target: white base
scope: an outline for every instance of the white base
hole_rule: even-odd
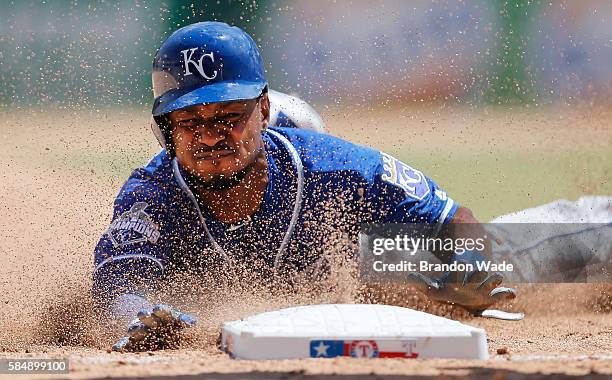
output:
[[[224,323],[222,335],[222,348],[234,358],[262,360],[267,359],[290,359],[345,356],[362,357],[441,358],[476,359],[488,359],[488,349],[485,331],[456,321],[401,307],[382,305],[358,304],[332,304],[295,307],[255,315],[242,320]]]

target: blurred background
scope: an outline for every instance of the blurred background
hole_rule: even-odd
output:
[[[0,1],[0,106],[1,132],[6,142],[24,140],[19,149],[0,152],[0,160],[17,167],[40,157],[44,170],[110,179],[108,198],[101,198],[101,217],[108,218],[110,201],[131,170],[147,161],[159,148],[149,129],[152,100],[151,61],[160,43],[179,27],[203,20],[218,20],[242,27],[254,37],[262,51],[271,88],[297,95],[312,104],[322,115],[330,133],[383,150],[424,171],[483,219],[561,198],[574,199],[584,194],[611,193],[612,143],[609,108],[612,83],[612,2],[595,0],[573,1],[505,0],[375,1],[274,0],[146,1]]]
[[[612,79],[612,3],[604,0],[566,1],[513,0],[371,1],[361,0],[332,2],[320,0],[304,1],[244,0],[176,1],[2,1],[0,9],[4,21],[0,25],[0,102],[5,106],[51,104],[60,106],[103,105],[150,105],[150,68],[153,55],[164,38],[177,28],[197,21],[217,20],[240,26],[253,35],[263,51],[271,86],[279,90],[298,93],[308,101],[321,103],[377,101],[382,102],[430,101],[498,104],[515,103],[544,104],[557,101],[572,102],[584,99],[608,99]]]

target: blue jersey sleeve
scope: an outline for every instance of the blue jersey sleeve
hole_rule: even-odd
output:
[[[346,190],[365,188],[364,195],[371,207],[366,211],[369,215],[368,222],[381,223],[447,223],[453,218],[458,206],[435,182],[417,170],[387,154],[371,148],[365,147],[328,135],[300,129],[276,128],[275,130],[287,137],[296,148],[306,169],[319,181],[333,181],[338,186],[345,186]]]
[[[383,222],[394,223],[447,223],[453,218],[458,206],[436,183],[421,172],[385,153],[381,152],[374,179],[374,189],[380,200],[382,209],[387,211],[383,217]]]
[[[129,293],[142,294],[162,276],[169,257],[172,232],[171,214],[162,189],[144,178],[133,175],[124,185],[115,201],[113,219],[108,228],[103,234],[95,249],[94,288],[94,296],[99,297],[111,298],[119,294]]]

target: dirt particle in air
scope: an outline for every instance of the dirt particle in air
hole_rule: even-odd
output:
[[[496,350],[496,353],[499,355],[507,355],[509,352],[507,347],[501,347]]]

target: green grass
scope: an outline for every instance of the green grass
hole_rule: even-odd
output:
[[[466,153],[437,157],[427,154],[413,154],[409,155],[397,153],[396,157],[418,168],[432,178],[456,200],[461,204],[471,208],[479,220],[486,221],[496,216],[545,203],[561,198],[573,200],[585,194],[612,194],[610,179],[612,172],[612,152],[576,152],[568,151],[557,153]]]
[[[146,164],[157,152],[150,153],[145,151],[135,152],[97,152],[74,150],[67,157],[63,155],[61,164],[71,169],[84,171],[101,176],[112,176],[127,179],[133,170]]]
[[[612,194],[610,179],[612,172],[612,153],[607,151],[579,151],[512,153],[505,152],[497,153],[470,152],[448,153],[442,156],[429,153],[414,153],[408,154],[389,150],[399,159],[422,171],[437,182],[454,199],[461,204],[471,208],[480,220],[486,221],[496,216],[545,203],[561,198],[573,200],[585,194]],[[118,178],[127,178],[132,170],[145,164],[153,154],[144,149],[140,151],[95,152],[75,150],[61,161],[73,169],[82,170],[101,176],[114,176]]]

